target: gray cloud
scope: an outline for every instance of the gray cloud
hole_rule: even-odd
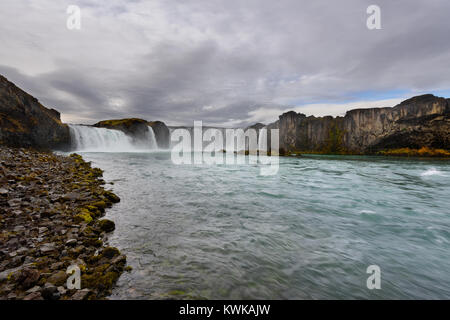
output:
[[[275,111],[302,105],[333,103],[333,112],[338,109],[335,104],[370,99],[366,92],[372,92],[382,100],[394,91],[406,95],[418,92],[450,89],[450,81],[445,71],[450,62],[450,43],[446,40],[450,31],[448,20],[450,2],[443,0],[376,0],[382,11],[382,30],[367,30],[366,25],[366,8],[373,0],[315,1],[285,0],[274,1],[256,0],[241,1],[190,0],[177,3],[172,1],[127,1],[123,0],[99,1],[3,0],[0,4],[0,73],[38,98],[43,104],[60,110],[67,121],[91,123],[101,119],[133,116],[152,120],[159,119],[171,124],[188,124],[195,120],[203,120],[205,124],[245,125],[269,109],[267,120],[275,120]],[[66,9],[69,4],[78,4],[82,11],[82,30],[70,31],[65,28]]]

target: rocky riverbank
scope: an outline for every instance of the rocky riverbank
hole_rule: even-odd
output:
[[[120,200],[115,194],[105,189],[105,182],[102,178],[102,170],[94,168],[79,155],[63,156],[26,149],[17,149],[0,146],[0,299],[22,299],[26,300],[43,299],[100,299],[106,297],[121,274],[126,270],[126,257],[116,248],[107,246],[107,234],[115,229],[114,222],[101,218],[107,208]],[[66,281],[70,275],[66,273],[68,266],[77,265],[81,272],[81,290],[66,288]]]

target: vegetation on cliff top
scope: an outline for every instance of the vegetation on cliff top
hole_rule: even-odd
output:
[[[384,150],[377,153],[380,155],[393,156],[397,156],[420,157],[450,157],[450,151],[449,151],[442,149],[436,149],[425,147],[423,147],[419,149],[403,148]]]
[[[123,119],[116,119],[100,121],[93,126],[104,127],[120,127],[118,126],[127,127],[131,127],[132,125],[139,124],[145,124],[149,123],[145,120],[137,118],[127,118]]]

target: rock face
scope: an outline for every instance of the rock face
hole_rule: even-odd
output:
[[[67,125],[61,123],[59,112],[53,109],[48,109],[41,105],[37,99],[28,94],[0,75],[0,144],[18,147],[32,147],[42,149],[65,149],[70,144],[70,134]]]
[[[141,141],[147,139],[148,129],[148,125],[146,120],[135,118],[129,118],[127,119],[105,120],[94,124],[94,127],[113,129],[122,131],[126,134],[132,137],[136,141]]]
[[[371,154],[381,150],[401,148],[436,148],[450,150],[450,104],[449,99],[440,98],[432,95],[424,95],[409,99],[392,108],[355,109],[347,112],[345,116],[334,118],[330,116],[322,117],[307,116],[293,111],[282,114],[278,121],[268,126],[269,129],[275,128],[280,129],[280,152],[302,152]]]
[[[133,138],[135,142],[139,142],[148,139],[148,126],[152,127],[159,148],[168,148],[169,144],[170,136],[168,127],[161,121],[157,121],[149,122],[145,120],[136,118],[129,118],[127,119],[107,120],[101,121],[95,124],[94,123],[94,127],[100,127],[104,128],[120,130]]]
[[[158,144],[158,147],[161,148],[165,149],[169,148],[170,144],[170,133],[169,129],[163,122],[159,121],[150,121],[152,122],[148,122],[148,125],[152,127]]]

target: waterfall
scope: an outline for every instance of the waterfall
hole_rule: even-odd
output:
[[[150,126],[148,126],[147,139],[147,140],[149,143],[150,150],[151,149],[158,149],[158,146],[155,134],[153,128]]]
[[[156,138],[152,128],[148,126],[148,131],[145,138],[139,141],[133,141],[132,137],[119,130],[117,130],[80,125],[69,125],[72,143],[74,150],[88,152],[139,152],[146,151],[157,148]]]
[[[261,155],[262,154],[266,154],[268,150],[268,133],[266,128],[264,128],[259,130],[258,145],[258,149]]]

